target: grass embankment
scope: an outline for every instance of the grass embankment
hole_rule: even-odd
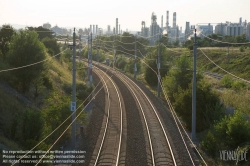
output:
[[[238,47],[229,49],[229,57],[227,48],[220,48],[214,49],[210,48],[206,49],[202,49],[207,56],[218,65],[222,67],[222,68],[239,77],[245,79],[249,81],[250,79],[250,49],[248,48],[243,51]],[[232,107],[236,110],[240,110],[250,116],[250,102],[249,98],[250,94],[249,88],[250,84],[246,84],[241,88],[237,88],[237,85],[242,84],[239,80],[232,80],[225,81],[232,86],[226,87],[221,81],[211,78],[206,80],[217,90],[220,95],[220,99],[224,103],[226,107]],[[217,67],[213,64],[203,55],[201,51],[198,51],[198,61],[197,63],[198,69],[210,72],[218,73],[222,75],[228,74],[222,70]]]
[[[228,50],[224,48],[219,49],[219,48],[215,49],[209,48],[207,49],[205,48],[201,50],[213,61],[218,65],[224,69],[240,77],[245,79],[250,80],[250,65],[249,67],[250,61],[250,48],[244,49],[243,53],[239,47],[233,49],[229,48],[229,53],[228,55]],[[208,60],[198,48],[198,54],[197,63],[198,69],[222,74],[226,74],[226,73],[217,67]]]
[[[46,73],[50,87],[49,88],[42,84],[39,88],[39,96],[34,99],[33,96],[34,87],[31,87],[28,93],[23,94],[31,103],[31,107],[21,101],[16,97],[9,93],[4,89],[0,89],[0,115],[1,113],[0,122],[0,145],[0,149],[5,149],[5,148],[13,150],[22,149],[24,150],[29,149],[46,136],[60,124],[62,123],[71,112],[70,111],[69,104],[71,100],[72,82],[72,64],[63,54],[61,58],[54,58],[46,62],[48,65],[48,69]],[[79,106],[90,92],[86,85],[84,78],[85,70],[81,70],[77,71],[77,106]],[[42,149],[47,149],[47,146],[51,145],[71,121],[67,121],[65,125],[64,125],[47,140],[45,141],[43,145],[38,148]],[[66,136],[61,138],[58,144],[56,144],[56,148],[63,145],[70,134],[70,130],[65,133]],[[41,121],[37,120],[31,120],[37,116],[37,112],[41,118]],[[84,67],[83,63],[77,63],[77,68],[82,68]],[[81,116],[80,121],[84,120],[84,116]],[[35,128],[37,132],[34,133],[32,128]],[[4,75],[11,75],[11,72],[7,73]],[[42,126],[34,126],[39,123]],[[3,80],[8,84],[8,80]],[[7,66],[3,64],[0,66]],[[23,139],[27,137],[27,140]]]

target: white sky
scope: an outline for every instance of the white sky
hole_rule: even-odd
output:
[[[157,16],[157,23],[161,25],[161,15],[163,15],[163,24],[166,25],[166,11],[169,10],[170,19],[170,26],[172,26],[173,21],[173,12],[177,12],[177,25],[182,26],[185,30],[185,22],[189,21],[192,26],[198,23],[218,23],[227,21],[234,22],[239,22],[239,18],[242,17],[242,20],[250,22],[250,0],[206,0],[202,1],[188,0],[154,0],[150,1],[144,0],[66,0],[45,0],[41,1],[33,0],[0,0],[0,25],[7,23],[16,24],[38,26],[48,22],[53,26],[57,25],[60,27],[89,27],[90,24],[97,24],[100,28],[107,29],[107,25],[111,25],[111,28],[115,27],[115,19],[118,18],[121,25],[121,28],[124,32],[127,28],[130,31],[140,30],[141,26],[141,21],[146,21],[146,26],[149,26],[151,22],[151,16],[152,12],[155,12]]]

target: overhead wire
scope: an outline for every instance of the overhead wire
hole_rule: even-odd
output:
[[[174,118],[176,124],[179,131],[179,133],[180,133],[186,148],[188,152],[190,157],[193,164],[194,166],[194,163],[192,159],[191,155],[188,149],[183,136],[182,135],[177,122],[175,118],[177,118],[183,130],[187,136],[188,138],[191,142],[194,147],[201,158],[205,164],[206,165],[207,165],[201,154],[200,154],[198,150],[194,144],[185,130],[184,126],[181,123],[171,103],[165,91],[164,86],[163,86],[161,81],[159,79],[161,87],[164,91],[164,95],[166,99],[168,102],[169,107],[172,113],[172,115]],[[157,77],[158,73],[150,66],[142,59],[142,62],[153,71],[156,75]],[[139,52],[141,53],[140,50]],[[158,72],[160,72],[159,70]],[[175,117],[174,115],[175,113]]]
[[[172,113],[172,117],[173,116],[177,127],[180,134],[182,138],[183,142],[184,143],[190,157],[193,164],[194,165],[195,165],[190,153],[184,139],[184,137],[183,137],[178,125],[178,124],[175,118],[177,118],[179,122],[179,123],[182,127],[183,131],[184,131],[188,138],[191,142],[194,147],[205,164],[206,165],[207,165],[201,154],[200,154],[198,150],[194,144],[185,130],[184,126],[181,123],[171,103],[166,93],[163,85],[161,81],[161,78],[156,77],[159,79],[162,90],[163,88],[164,94],[164,95],[168,103],[170,109]],[[153,71],[156,75],[157,77],[158,75],[158,73],[143,60],[142,62]],[[158,72],[160,72],[159,70]],[[175,113],[175,117],[174,115]]]
[[[84,110],[89,104],[94,98],[95,100],[96,95],[97,96],[104,86],[103,84],[102,86],[97,92],[90,100],[86,105],[78,114],[67,127],[62,133],[50,147],[43,156],[37,163],[36,165],[38,165],[42,160],[45,156],[53,147],[59,140],[63,135],[76,120]],[[100,80],[98,84],[101,82]],[[113,76],[112,74],[111,78]],[[97,84],[96,88],[98,86]],[[106,72],[108,71],[107,69]],[[90,96],[92,93],[89,95]],[[71,117],[73,114],[72,112],[72,114]]]
[[[2,72],[5,72],[19,69],[24,68],[38,64],[49,60],[61,54],[67,50],[70,48],[68,48],[59,53],[53,56],[48,58],[41,61],[26,65],[18,67],[7,69],[0,70],[0,74]]]
[[[203,37],[204,35],[204,37],[216,42],[221,43],[233,45],[243,45],[250,44],[250,42],[239,43],[235,43],[225,42],[218,40],[212,38],[205,35],[201,32],[200,33]]]
[[[202,50],[203,49],[199,49],[202,53],[209,61],[222,70],[233,77],[243,81],[249,84],[250,84],[250,81],[246,80],[235,75],[224,69],[217,64],[206,55]]]
[[[30,150],[15,162],[12,165],[12,166],[22,159],[33,150],[43,142],[57,130],[75,113],[73,111],[72,114],[67,117],[61,124],[48,135],[43,139],[36,145]],[[93,93],[98,86],[101,82],[102,81],[99,81],[96,86],[84,101],[80,104],[76,110],[77,111]],[[74,122],[83,111],[88,105],[95,97],[103,87],[103,85],[98,92],[97,92],[95,96],[93,96],[91,100],[88,103],[78,115],[70,125]],[[60,139],[61,137],[65,132],[66,132],[65,130],[61,136],[60,134]],[[65,129],[67,130],[69,128]],[[59,140],[58,138],[57,142]],[[54,142],[53,146],[55,144]],[[47,154],[46,152],[45,156]]]

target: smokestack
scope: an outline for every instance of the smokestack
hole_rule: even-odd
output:
[[[116,29],[115,34],[118,34],[118,18],[116,18],[116,27],[115,31]]]
[[[161,21],[161,28],[163,28],[163,16],[162,14]]]
[[[176,28],[176,12],[174,12],[173,15],[173,28]]]
[[[167,29],[169,26],[169,11],[167,11],[166,26]]]
[[[92,25],[90,25],[90,32],[92,32]]]

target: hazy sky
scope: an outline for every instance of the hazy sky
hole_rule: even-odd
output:
[[[33,0],[0,0],[0,24],[6,24],[4,23],[38,26],[48,22],[53,26],[57,25],[60,27],[89,27],[90,24],[96,24],[103,29],[107,29],[107,25],[111,25],[112,29],[115,25],[115,19],[118,18],[123,31],[127,29],[130,31],[135,30],[139,31],[141,27],[141,21],[146,21],[146,26],[150,25],[152,12],[155,12],[157,16],[157,20],[158,24],[161,24],[161,17],[163,14],[163,24],[166,25],[166,11],[169,10],[170,20],[170,24],[172,27],[173,19],[173,12],[177,12],[177,24],[185,29],[185,22],[189,21],[191,25],[199,23],[216,23],[228,21],[233,22],[239,22],[239,18],[242,17],[242,20],[250,22],[250,0],[205,0],[201,1],[193,0],[153,0],[149,1],[145,0],[66,0],[45,0],[41,1]]]

